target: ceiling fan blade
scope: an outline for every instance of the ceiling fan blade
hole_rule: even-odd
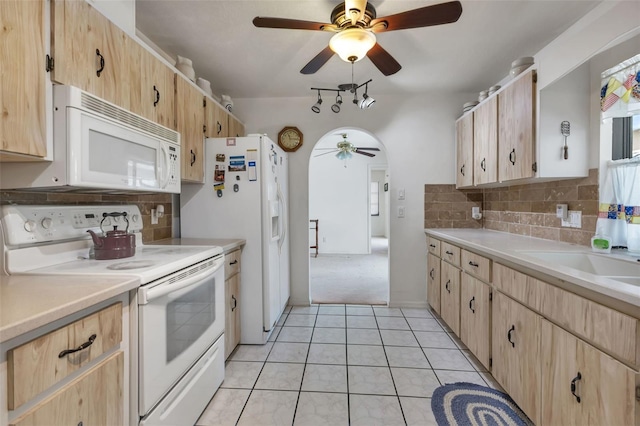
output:
[[[363,150],[376,151],[380,151],[380,149],[379,148],[369,147],[358,147],[357,150]]]
[[[356,148],[354,152],[358,154],[364,155],[370,157],[375,157],[375,154],[364,151],[363,152],[360,148]]]
[[[462,4],[458,1],[452,1],[450,2],[428,6],[372,20],[370,26],[374,32],[390,31],[431,26],[456,22],[462,14]]]
[[[333,153],[339,151],[338,149],[333,149],[335,150],[330,151],[315,155],[314,157],[324,156],[322,155],[324,155]]]
[[[392,75],[398,72],[402,68],[400,64],[385,50],[377,43],[374,46],[367,54],[369,58],[378,69],[386,76]]]
[[[356,25],[357,22],[363,19],[367,4],[367,0],[345,0],[345,16],[351,18],[352,25]]]
[[[333,50],[328,46],[324,49],[302,68],[300,72],[303,74],[313,74],[319,70],[334,54]]]
[[[271,17],[254,17],[253,22],[254,26],[258,27],[267,28],[290,29],[310,30],[327,31],[334,31],[338,28],[333,24],[300,20]]]

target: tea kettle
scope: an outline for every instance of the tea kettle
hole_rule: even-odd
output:
[[[103,218],[100,224],[100,228],[104,236],[100,237],[90,229],[86,231],[91,234],[94,244],[95,259],[100,260],[118,259],[130,257],[135,255],[135,235],[128,233],[129,225],[126,212],[115,212],[111,213],[103,213]],[[103,228],[103,224],[107,217],[118,217],[123,216],[126,223],[126,230],[118,230],[116,225],[112,226],[115,229],[105,232]]]

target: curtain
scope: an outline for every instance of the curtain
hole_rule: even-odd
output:
[[[597,235],[609,236],[612,240],[612,246],[619,246],[628,247],[630,252],[640,252],[640,158],[609,161],[607,169],[605,183],[600,193],[600,202],[596,230]]]
[[[640,113],[640,54],[631,58],[606,71],[601,74],[602,81],[600,99],[602,118],[622,117],[626,117],[635,113]]]

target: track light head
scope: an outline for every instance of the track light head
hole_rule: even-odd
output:
[[[320,95],[320,90],[318,90],[318,99],[316,103],[311,108],[311,110],[315,113],[320,113],[320,107],[322,103],[321,94]]]
[[[331,110],[335,113],[339,113],[342,103],[342,98],[339,93],[336,97],[336,102],[331,106]]]

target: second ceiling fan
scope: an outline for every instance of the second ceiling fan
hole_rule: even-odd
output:
[[[301,69],[301,74],[312,74],[319,70],[339,49],[339,44],[347,42],[356,42],[362,50],[358,53],[350,51],[339,53],[342,59],[352,63],[361,59],[366,55],[381,72],[387,76],[394,74],[401,69],[401,65],[384,49],[376,42],[375,33],[406,29],[432,26],[456,22],[462,14],[462,7],[460,1],[453,1],[424,7],[384,17],[377,18],[375,7],[365,0],[347,0],[334,8],[331,15],[331,23],[325,23],[273,17],[255,17],[253,23],[256,27],[326,31],[336,33],[331,40],[330,44]]]

